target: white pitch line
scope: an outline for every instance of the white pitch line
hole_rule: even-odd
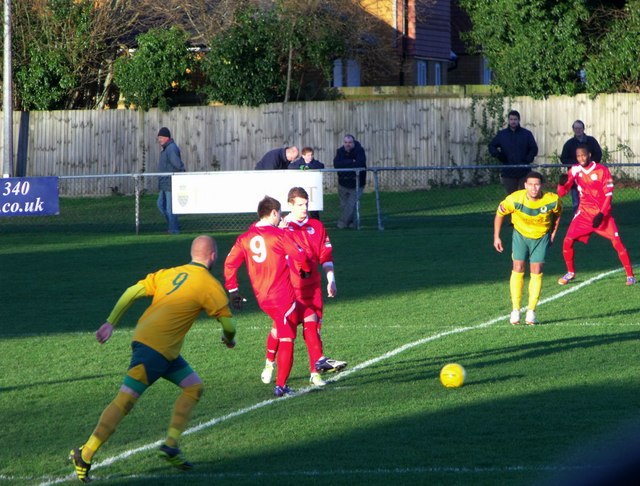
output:
[[[476,325],[462,327],[449,330],[406,344],[375,358],[368,360],[339,373],[325,381],[335,382],[363,369],[395,356],[405,351],[447,336],[458,334],[469,331],[485,328],[508,318],[510,314],[507,314]],[[286,397],[269,399],[217,418],[199,424],[184,431],[182,435],[188,435],[204,430],[231,419],[274,404],[306,394],[316,389],[316,387],[306,387],[296,390],[296,395]],[[164,440],[159,440],[122,453],[92,464],[92,471],[99,468],[104,467],[128,458],[136,454],[157,448],[162,444]],[[556,300],[581,289],[586,286],[620,271],[620,268],[602,273],[576,285],[571,284],[564,290],[554,295],[541,300],[538,305],[543,305]],[[63,482],[76,477],[73,473],[63,478],[51,479],[44,479],[40,486],[47,486]]]

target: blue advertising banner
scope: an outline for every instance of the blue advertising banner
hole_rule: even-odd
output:
[[[24,178],[4,178],[0,179],[0,216],[24,216],[59,215],[59,202],[58,177],[26,177]]]

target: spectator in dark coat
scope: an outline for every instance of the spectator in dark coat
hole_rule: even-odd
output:
[[[508,127],[498,132],[498,133],[489,144],[489,153],[503,164],[507,166],[520,165],[528,165],[532,163],[538,152],[538,147],[532,133],[528,130],[520,126],[520,115],[518,111],[513,110],[508,113]],[[523,188],[526,175],[532,169],[526,167],[522,168],[502,168],[501,175],[502,182],[507,194]]]
[[[577,164],[576,155],[576,150],[579,145],[583,144],[587,146],[591,155],[591,160],[600,163],[602,159],[602,150],[597,140],[593,137],[585,134],[585,124],[580,120],[575,120],[572,126],[574,136],[565,142],[560,157],[562,164],[569,166]],[[575,183],[571,190],[573,209],[574,213],[576,212],[579,204],[579,194]]]
[[[183,172],[186,170],[182,160],[180,150],[171,137],[171,133],[167,127],[162,127],[159,131],[157,137],[158,142],[161,147],[158,168],[158,172],[162,173],[177,172]],[[161,176],[158,181],[159,189],[159,195],[157,201],[157,206],[167,221],[169,234],[178,234],[180,231],[178,218],[172,211],[172,192],[171,176]]]
[[[358,171],[358,177],[356,177],[356,171],[342,171],[338,172],[338,191],[341,209],[341,214],[337,224],[338,229],[349,228],[355,228],[358,224],[358,218],[356,212],[358,202],[363,192],[366,182],[366,170]],[[333,164],[336,169],[357,168],[366,168],[366,155],[364,150],[360,143],[352,135],[346,134],[343,140],[343,146],[337,149]]]
[[[294,145],[289,147],[279,148],[273,149],[267,152],[256,165],[255,170],[282,170],[287,169],[290,163],[298,157],[298,149]]]

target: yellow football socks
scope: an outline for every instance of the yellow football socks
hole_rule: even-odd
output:
[[[520,273],[512,271],[510,279],[510,292],[512,304],[512,308],[515,310],[519,310],[521,306],[521,303],[524,285],[524,272]]]
[[[175,403],[172,417],[166,440],[166,444],[171,447],[177,447],[178,439],[180,435],[186,428],[189,418],[203,391],[203,387],[201,383],[184,387],[182,393],[177,399]]]
[[[165,441],[166,445],[172,448],[177,448],[179,439],[182,432],[182,431],[179,430],[172,427],[171,426],[168,430],[167,437]]]
[[[528,290],[528,310],[535,310],[539,299],[542,287],[542,278],[543,274],[541,273],[539,274],[530,274],[530,280]]]
[[[82,459],[86,462],[90,462],[93,456],[101,446],[111,436],[122,419],[133,407],[137,399],[131,395],[120,391],[116,397],[104,410],[93,433],[82,449]]]

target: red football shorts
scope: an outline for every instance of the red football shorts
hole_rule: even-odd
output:
[[[274,307],[263,307],[262,309],[273,321],[275,325],[278,339],[288,338],[291,339],[295,339],[297,335],[297,326],[303,321],[304,313],[304,306],[299,303],[293,302],[288,308],[284,306]]]
[[[303,315],[305,318],[310,315],[315,313],[318,318],[318,322],[320,322],[322,318],[323,307],[322,292],[322,287],[319,285],[315,286],[312,286],[300,289],[296,289],[296,296],[298,301],[305,309]]]
[[[580,213],[579,211],[571,222],[566,234],[566,238],[576,240],[586,244],[593,232],[607,239],[612,240],[619,237],[618,233],[618,229],[613,217],[611,215],[605,216],[601,224],[597,229],[593,228],[593,216]]]

